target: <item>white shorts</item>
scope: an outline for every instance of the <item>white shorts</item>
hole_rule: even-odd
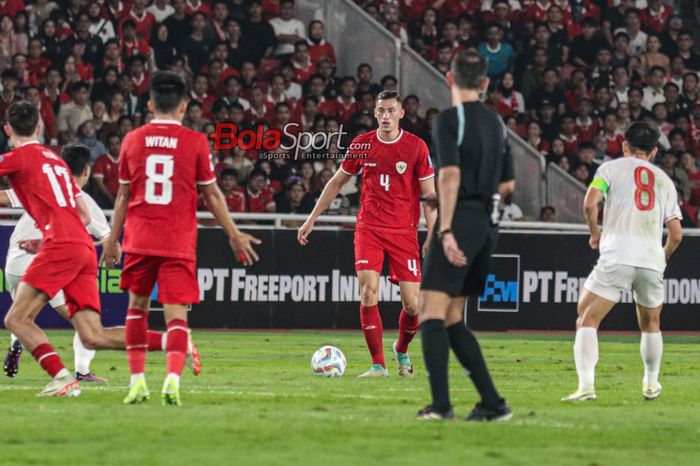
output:
[[[16,275],[7,273],[6,275],[6,279],[11,296],[14,301],[15,293],[21,279],[21,276]],[[60,306],[65,306],[66,303],[63,291],[61,290],[49,301],[49,305],[55,309]]]
[[[655,270],[624,265],[599,260],[595,267],[585,282],[584,287],[595,294],[610,301],[619,302],[623,292],[632,289],[635,302],[643,307],[654,308],[662,305],[664,301],[664,284],[663,273]]]

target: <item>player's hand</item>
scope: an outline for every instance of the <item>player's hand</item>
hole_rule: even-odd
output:
[[[100,261],[101,264],[105,264],[106,267],[110,269],[116,267],[120,263],[121,259],[122,251],[120,246],[118,242],[114,241],[106,241],[103,246],[103,252],[102,257]]]
[[[40,248],[41,248],[42,240],[28,240],[24,241],[20,241],[18,244],[19,248],[25,251],[30,254],[37,254]]]
[[[590,237],[589,242],[590,247],[594,250],[598,250],[601,236],[600,231],[597,231],[592,233]]]
[[[299,228],[297,238],[298,242],[303,246],[308,245],[308,240],[307,238],[312,231],[314,226],[314,221],[308,220]]]
[[[442,240],[442,244],[444,251],[446,257],[450,263],[458,267],[463,267],[467,265],[467,258],[463,251],[460,248],[453,234],[448,233],[444,235]]]
[[[238,234],[229,238],[229,244],[238,262],[246,266],[251,265],[258,261],[259,257],[252,245],[255,244],[261,244],[261,240],[246,233],[239,232]]]
[[[429,208],[433,209],[437,209],[438,207],[439,200],[437,195],[438,194],[433,192],[425,196],[421,196],[420,198],[421,202],[425,203]]]

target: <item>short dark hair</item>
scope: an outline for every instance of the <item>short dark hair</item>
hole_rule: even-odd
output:
[[[87,146],[79,143],[69,143],[63,147],[60,154],[62,158],[67,164],[74,176],[82,174],[87,166],[90,164],[91,155],[90,150]]]
[[[238,171],[234,168],[226,168],[220,172],[220,178],[224,179],[223,178],[228,176],[233,177],[237,180],[239,175]]]
[[[73,86],[71,90],[72,93],[74,94],[83,89],[88,91],[90,90],[90,86],[88,82],[84,81],[77,81]]]
[[[642,122],[635,122],[625,131],[625,138],[631,149],[644,152],[644,153],[649,154],[657,145],[660,135],[659,130],[656,128]]]
[[[401,100],[400,94],[396,91],[392,90],[383,90],[378,94],[377,99],[377,101],[381,100],[396,99],[400,104]]]
[[[261,176],[267,179],[268,177],[267,173],[262,169],[260,168],[256,168],[252,170],[248,179],[249,181],[256,177]]]
[[[150,97],[157,111],[164,113],[170,113],[176,110],[180,103],[185,99],[186,93],[186,87],[184,79],[178,74],[170,71],[159,71],[152,77],[151,84]]]
[[[18,136],[28,137],[34,135],[39,119],[38,107],[25,100],[21,100],[14,103],[10,106],[7,112],[7,122]]]
[[[15,81],[19,82],[19,77],[17,73],[11,68],[7,68],[9,69],[4,70],[0,76],[0,79],[5,80],[11,79]]]
[[[455,82],[459,88],[475,90],[481,88],[483,81],[487,76],[488,64],[485,58],[475,51],[469,50],[457,54],[453,60],[451,65],[451,69]]]

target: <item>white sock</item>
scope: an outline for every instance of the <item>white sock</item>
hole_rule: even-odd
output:
[[[641,336],[640,351],[642,359],[644,363],[645,370],[643,382],[643,386],[654,386],[658,383],[658,379],[663,349],[663,341],[661,332],[650,333],[642,332]]]
[[[137,374],[131,374],[130,385],[130,387],[132,387],[139,381],[144,380],[145,382],[145,377],[144,373],[141,373]]]
[[[174,373],[168,373],[166,379],[167,380],[169,379],[174,380],[175,383],[177,388],[179,388],[180,384],[180,376]]]
[[[579,390],[582,390],[594,387],[595,377],[595,369],[598,359],[598,349],[597,330],[592,327],[581,327],[576,333],[574,348],[575,355],[579,355],[575,359],[577,366],[577,370],[579,377]]]
[[[167,342],[167,332],[164,332],[162,335],[162,351],[166,352]]]
[[[84,346],[77,332],[74,335],[73,343],[75,371],[81,374],[88,374],[90,371],[90,364],[95,355],[96,351],[88,349]]]
[[[15,341],[19,340],[18,339],[15,334],[11,333],[11,346],[14,345]]]
[[[56,380],[68,377],[72,377],[71,376],[67,369],[63,368],[54,376],[55,381]]]

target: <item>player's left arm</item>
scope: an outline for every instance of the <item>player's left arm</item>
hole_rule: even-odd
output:
[[[88,205],[83,196],[76,196],[76,209],[83,224],[83,225],[88,226],[91,222],[91,216]]]
[[[592,184],[589,188],[584,199],[583,211],[585,220],[590,232],[590,238],[589,243],[592,249],[598,249],[601,233],[598,223],[598,205],[603,199],[603,191],[601,191],[600,187],[596,187]]]
[[[434,229],[437,217],[437,209],[431,206],[427,203],[423,203],[423,212],[425,217],[427,230],[427,236],[422,249],[423,257],[426,255]],[[420,184],[421,194],[423,198],[430,198],[435,196],[435,181],[434,177],[427,178],[429,179],[420,180]]]
[[[103,242],[103,253],[100,262],[105,264],[109,268],[115,267],[121,261],[121,249],[118,241],[121,236],[125,221],[126,214],[131,195],[131,187],[129,183],[122,182],[116,196],[112,220],[111,235]]]
[[[682,240],[682,229],[681,227],[682,213],[678,203],[678,195],[674,184],[669,179],[667,183],[669,193],[664,206],[664,222],[668,230],[668,235],[664,247],[665,257],[667,261],[679,246]]]

